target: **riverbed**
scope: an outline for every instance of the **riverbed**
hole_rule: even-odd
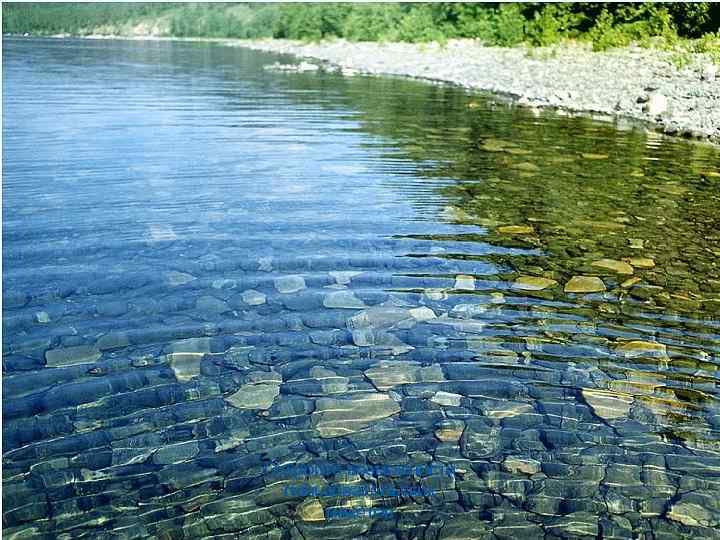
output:
[[[3,60],[3,531],[24,538],[633,538],[650,533],[656,538],[720,538],[720,405],[717,373],[720,362],[720,154],[715,146],[668,138],[639,128],[523,107],[491,94],[403,79],[328,71],[274,71],[267,66],[297,62],[290,57],[205,42],[5,38]]]

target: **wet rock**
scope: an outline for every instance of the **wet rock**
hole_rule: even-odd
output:
[[[441,391],[435,393],[433,397],[429,400],[432,402],[444,406],[452,406],[457,407],[461,406],[462,400],[464,396],[457,394]]]
[[[311,377],[300,379],[293,379],[286,382],[283,386],[283,391],[289,393],[310,396],[320,396],[347,392],[349,380],[347,377],[338,376],[334,371],[317,366],[312,368],[309,373]]]
[[[165,273],[166,282],[172,287],[183,285],[197,279],[190,274],[176,271],[169,271]]]
[[[94,346],[88,345],[80,345],[78,346],[68,347],[48,350],[45,354],[46,364],[47,367],[61,367],[87,363],[92,363],[98,360],[103,355]]]
[[[557,281],[547,278],[532,276],[520,276],[513,284],[513,289],[533,291],[541,290],[558,285]]]
[[[641,268],[646,269],[655,267],[655,263],[652,258],[642,257],[633,257],[629,258],[622,259],[627,263],[631,265],[635,268]]]
[[[392,327],[400,322],[408,319],[412,317],[408,310],[399,307],[387,306],[377,306],[365,310],[347,319],[347,329],[356,330],[367,328],[387,328]]]
[[[35,314],[35,320],[39,323],[43,324],[51,322],[50,321],[50,317],[48,313],[44,311],[40,311]]]
[[[349,290],[341,290],[328,293],[324,299],[323,304],[326,308],[345,309],[361,309],[367,306]]]
[[[197,441],[191,441],[183,443],[177,444],[167,446],[156,451],[152,459],[155,464],[165,465],[179,463],[190,460],[198,454],[200,450]]]
[[[634,399],[630,396],[617,393],[592,389],[582,389],[581,393],[584,399],[592,409],[595,414],[602,419],[609,420],[620,418],[626,418]]]
[[[212,296],[206,295],[197,299],[196,304],[196,309],[206,313],[221,314],[230,310],[228,304],[224,301]]]
[[[266,303],[266,295],[256,290],[251,289],[245,291],[241,294],[241,298],[244,303],[248,305],[253,306],[261,305]]]
[[[629,275],[634,273],[633,267],[626,262],[617,260],[609,259],[601,259],[592,262],[591,266],[608,270],[620,274],[627,274]]]
[[[408,310],[408,314],[414,319],[418,321],[427,321],[432,320],[436,318],[435,312],[431,309],[422,305],[421,307],[415,308]]]
[[[316,409],[312,416],[312,424],[322,438],[329,438],[345,436],[364,429],[377,420],[389,417],[400,412],[400,406],[391,398],[385,394],[375,393],[359,393],[353,395],[348,399],[319,398],[316,402]]]
[[[357,271],[330,271],[328,273],[331,278],[335,280],[338,285],[347,285],[351,283],[352,278],[356,276],[361,274],[363,272]]]
[[[289,294],[301,291],[306,288],[305,279],[301,276],[293,275],[291,276],[282,276],[275,279],[274,284],[277,291],[282,294]]]
[[[435,431],[435,435],[440,441],[457,443],[462,435],[465,425],[463,421],[459,420],[444,420],[437,425]]]
[[[424,367],[418,362],[383,360],[378,363],[378,365],[365,371],[366,376],[378,390],[383,392],[400,385],[421,382],[441,382],[445,380],[442,369],[439,365],[435,365]]]
[[[662,343],[638,340],[633,340],[631,341],[623,342],[618,345],[616,349],[617,352],[627,358],[632,358],[644,356],[655,357],[663,357],[667,355],[666,346]]]
[[[460,444],[461,452],[463,456],[469,459],[485,459],[493,457],[501,450],[500,435],[500,429],[489,425],[483,421],[477,420],[469,422],[461,437]]]
[[[592,276],[573,276],[566,284],[564,290],[569,293],[583,293],[604,292],[606,288],[603,282],[600,278]]]
[[[508,472],[512,474],[522,473],[528,475],[532,475],[541,471],[541,465],[539,461],[530,458],[526,458],[511,456],[507,456],[503,462],[503,468]]]
[[[244,384],[236,393],[224,398],[228,403],[234,407],[240,409],[256,409],[265,410],[269,409],[280,392],[280,383],[275,380],[271,380],[267,382],[253,383]]]
[[[475,280],[473,276],[465,275],[456,275],[455,282],[453,288],[456,290],[475,290]]]
[[[716,527],[720,526],[720,503],[716,497],[697,493],[687,493],[682,495],[678,501],[673,504],[667,514],[668,518],[691,527],[699,526],[708,527]]]
[[[200,375],[200,365],[205,353],[185,352],[171,353],[167,355],[168,362],[175,375],[177,380],[181,382],[186,382]]]
[[[296,508],[296,516],[301,520],[307,522],[325,521],[324,508],[318,499],[312,499],[303,502]]]
[[[522,225],[508,225],[498,227],[497,230],[500,234],[517,235],[525,235],[534,233],[534,230],[532,226]]]

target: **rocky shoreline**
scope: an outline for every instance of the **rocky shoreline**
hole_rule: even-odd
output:
[[[720,82],[709,59],[703,55],[695,54],[687,66],[679,70],[671,61],[671,54],[662,51],[631,47],[601,53],[593,52],[586,46],[578,45],[536,49],[485,47],[471,40],[454,40],[443,46],[437,44],[381,43],[352,43],[341,40],[313,44],[284,40],[228,41],[231,44],[269,52],[284,53],[325,62],[347,74],[363,73],[402,76],[455,84],[471,89],[492,92],[513,97],[523,106],[556,108],[568,111],[594,113],[638,120],[665,134],[720,142]]]

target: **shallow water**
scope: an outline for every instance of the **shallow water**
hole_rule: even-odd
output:
[[[720,154],[712,147],[663,138],[615,125],[513,107],[498,99],[418,82],[327,73],[278,73],[264,70],[277,56],[209,44],[21,39],[5,39],[3,59],[3,530],[27,538],[520,538],[720,538],[720,407],[717,371],[720,364]],[[313,471],[281,466],[311,464]]]

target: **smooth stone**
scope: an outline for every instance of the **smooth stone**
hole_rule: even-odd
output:
[[[475,290],[475,280],[473,276],[463,275],[457,275],[455,279],[454,288],[456,290]]]
[[[626,262],[610,259],[601,259],[591,263],[592,266],[612,271],[621,274],[626,274],[630,275],[634,273],[634,270],[632,266]]]
[[[607,420],[627,417],[631,406],[633,402],[632,396],[619,394],[614,392],[591,389],[582,389],[582,394],[583,398],[588,404],[596,415],[601,418]]]
[[[584,293],[603,292],[607,290],[603,282],[600,278],[592,276],[573,276],[566,284],[564,290],[570,293]]]
[[[516,234],[521,235],[534,233],[534,229],[532,226],[522,225],[509,225],[507,226],[501,226],[497,228],[497,231],[502,234]]]
[[[435,365],[424,367],[418,362],[403,361],[381,360],[378,365],[365,371],[365,375],[379,391],[386,391],[400,385],[418,382],[441,382],[445,381],[442,369],[439,365]]]
[[[261,305],[266,303],[266,295],[256,290],[251,289],[244,291],[241,295],[242,301],[247,304],[252,306]]]
[[[529,458],[523,458],[512,456],[508,456],[503,462],[503,468],[508,472],[513,474],[520,473],[531,475],[538,473],[541,469],[541,464],[539,461]]]
[[[616,350],[627,358],[632,358],[642,356],[666,356],[667,352],[666,345],[661,343],[648,341],[636,340],[619,343]]]
[[[52,349],[45,351],[46,367],[61,367],[94,362],[101,358],[102,353],[93,346],[89,345],[80,345],[71,347]]]
[[[296,510],[296,516],[301,520],[307,522],[325,521],[324,508],[318,499],[311,499],[313,500],[305,501],[298,506]]]
[[[717,526],[720,522],[717,514],[712,512],[699,504],[685,501],[681,498],[679,502],[673,504],[666,516],[670,519],[690,527],[696,527],[700,526],[705,527]]]
[[[172,445],[157,450],[153,456],[152,460],[156,464],[166,465],[178,463],[189,460],[196,456],[200,450],[197,441],[191,441]]]
[[[557,285],[557,281],[550,279],[541,277],[529,276],[519,276],[512,285],[514,289],[534,291],[541,290]]]
[[[200,364],[205,353],[189,352],[168,353],[167,357],[170,366],[179,382],[186,382],[200,375]]]
[[[431,309],[422,305],[421,307],[415,308],[408,310],[408,314],[414,319],[418,321],[426,321],[431,320],[436,318],[435,312]]]
[[[222,279],[217,279],[212,282],[211,287],[218,290],[229,289],[234,289],[237,285],[237,281],[233,279],[229,279],[221,278]]]
[[[339,290],[327,294],[323,300],[323,304],[326,308],[349,309],[361,309],[367,307],[366,305],[349,290]]]
[[[411,317],[410,313],[405,309],[397,307],[387,306],[379,306],[367,309],[349,318],[346,324],[348,329],[355,330],[373,327],[391,327],[398,323]]]
[[[240,409],[254,409],[267,410],[272,406],[273,402],[280,392],[280,384],[276,383],[262,383],[260,384],[248,384],[243,386],[235,393],[224,398],[228,403],[234,407]]]
[[[212,296],[206,295],[198,298],[195,305],[198,310],[209,313],[221,314],[230,310],[230,308],[226,302]]]
[[[437,439],[443,442],[450,442],[457,443],[462,435],[465,425],[463,421],[459,420],[444,420],[435,428],[435,435]]]
[[[327,273],[335,280],[338,285],[347,285],[351,283],[352,278],[362,273],[363,272],[357,271],[331,271]]]
[[[642,280],[641,278],[637,277],[632,277],[622,282],[621,285],[622,288],[628,288],[633,286],[641,282]]]
[[[647,101],[643,107],[643,111],[652,116],[660,115],[667,111],[668,107],[668,101],[666,97],[662,94],[653,92],[648,97]]]
[[[178,286],[183,285],[197,279],[190,274],[176,271],[167,271],[165,275],[167,282],[170,286]]]
[[[173,353],[177,352],[182,353],[190,352],[195,353],[211,353],[211,339],[206,337],[207,338],[190,338],[173,342],[168,346],[167,351]]]
[[[457,407],[461,405],[462,400],[464,396],[458,394],[441,391],[439,391],[429,400],[432,402],[444,406],[453,406]]]
[[[306,288],[306,284],[304,278],[301,276],[294,275],[292,276],[282,276],[275,279],[274,284],[277,291],[282,294],[288,294],[297,292]]]
[[[622,259],[626,262],[636,268],[651,268],[655,267],[655,263],[653,259],[645,257],[633,257],[629,258]]]
[[[40,311],[35,314],[35,320],[39,323],[49,323],[50,321],[50,317],[48,313],[44,311]]]
[[[353,395],[348,399],[320,398],[316,400],[316,409],[312,414],[312,424],[322,438],[331,438],[345,436],[366,428],[375,421],[392,416],[400,412],[400,406],[389,395],[378,393],[358,393]]]

